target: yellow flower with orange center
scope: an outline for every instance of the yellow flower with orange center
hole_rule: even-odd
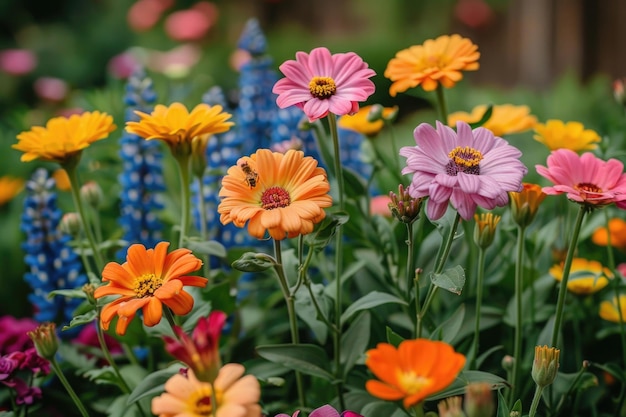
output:
[[[536,125],[537,121],[536,117],[530,114],[530,108],[524,105],[518,106],[507,104],[502,105],[496,105],[492,107],[492,113],[490,117],[482,126],[492,131],[495,136],[500,136],[508,134],[520,133],[531,129]],[[480,105],[473,108],[471,113],[463,112],[459,112],[451,113],[448,117],[448,125],[454,128],[459,120],[468,123],[475,123],[481,120],[486,111],[489,106],[484,105]]]
[[[261,408],[258,404],[261,392],[258,380],[252,375],[244,375],[245,368],[241,364],[230,363],[223,366],[213,384],[206,382],[199,381],[192,370],[188,368],[186,377],[179,373],[172,376],[164,385],[165,393],[157,397],[153,398],[151,408],[152,414],[163,417],[261,417]],[[217,404],[212,403],[215,398]]]
[[[175,154],[192,155],[192,141],[196,138],[200,139],[204,135],[216,134],[228,131],[234,123],[227,121],[232,115],[223,111],[222,107],[218,105],[210,106],[204,103],[196,105],[190,112],[183,104],[176,102],[168,106],[156,105],[152,113],[148,114],[140,111],[134,111],[140,117],[140,121],[130,121],[126,123],[126,130],[130,133],[140,136],[148,140],[159,139],[167,143]]]
[[[578,152],[593,150],[597,149],[597,144],[601,139],[599,135],[594,131],[590,129],[585,129],[582,123],[573,121],[565,123],[560,120],[548,120],[545,124],[539,123],[534,127],[535,132],[534,139],[546,145],[550,150],[567,149]]]
[[[26,162],[38,159],[61,163],[67,162],[93,143],[107,137],[116,127],[113,123],[113,118],[107,114],[96,111],[73,115],[69,117],[58,117],[50,119],[47,123],[46,127],[36,126],[29,131],[23,132],[17,135],[18,143],[13,145],[12,148],[22,151],[21,161]]]
[[[395,97],[399,93],[421,85],[425,91],[433,91],[440,84],[447,88],[453,87],[463,76],[462,71],[478,70],[479,66],[478,60],[480,56],[477,46],[468,39],[455,34],[450,36],[444,35],[434,39],[427,40],[421,45],[415,45],[398,52],[394,58],[390,60],[386,69],[384,75],[391,80],[390,95]]]
[[[20,178],[16,178],[8,176],[0,177],[0,206],[4,205],[14,198],[24,187],[25,181]]]
[[[601,301],[600,306],[599,314],[602,319],[616,323],[620,323],[620,311],[621,313],[621,321],[626,323],[626,295],[619,295],[619,305],[616,297],[614,297],[610,300]]]
[[[523,189],[519,192],[509,192],[509,194],[511,205],[512,217],[517,224],[521,226],[528,226],[534,219],[540,205],[547,195],[542,191],[542,187],[536,184],[528,183],[522,183]]]
[[[403,341],[397,348],[387,343],[379,343],[376,348],[366,352],[367,358],[365,364],[379,380],[370,380],[366,382],[366,390],[375,397],[392,401],[403,400],[404,407],[408,409],[422,402],[429,396],[442,390],[451,384],[465,365],[466,358],[462,354],[455,352],[453,348],[445,342],[421,339]]]
[[[325,170],[318,166],[317,161],[310,157],[305,157],[303,151],[289,150],[284,154],[262,149],[248,157],[241,158],[236,165],[228,169],[227,174],[222,181],[222,187],[219,193],[222,200],[218,207],[221,224],[233,223],[238,227],[244,227],[247,221],[249,234],[261,240],[266,237],[266,231],[273,239],[280,240],[310,233],[315,225],[325,218],[324,208],[332,206],[332,199],[328,194],[330,187]]]
[[[594,293],[602,289],[608,285],[609,279],[613,279],[613,274],[609,269],[604,267],[597,261],[580,258],[573,258],[569,278],[567,284],[567,289],[572,292],[579,295],[586,295]],[[549,272],[551,276],[560,282],[563,276],[563,266],[561,262],[550,268]]]
[[[610,237],[610,242],[611,246],[626,252],[626,221],[619,218],[611,218],[608,223],[608,233],[606,227],[597,228],[592,235],[592,240],[596,245],[603,246],[607,246],[609,242],[609,235]]]
[[[203,262],[193,255],[190,250],[183,248],[177,249],[168,254],[167,249],[170,242],[159,242],[154,249],[146,249],[142,244],[133,244],[128,248],[127,261],[121,265],[115,262],[107,263],[102,272],[102,280],[109,284],[96,288],[94,295],[95,299],[115,294],[122,296],[105,305],[101,313],[101,325],[106,331],[115,316],[119,316],[116,328],[117,334],[123,335],[138,309],[142,309],[144,324],[150,327],[159,323],[162,317],[163,304],[167,305],[175,315],[184,315],[190,312],[194,303],[193,297],[182,288],[186,286],[204,287],[208,280],[202,277],[187,275],[201,268]]]
[[[376,110],[382,106],[369,105],[360,108],[358,112],[352,115],[345,115],[339,118],[338,124],[341,128],[355,131],[363,135],[370,136],[375,136],[382,130],[385,124],[385,120],[398,111],[397,107],[382,107],[379,117],[372,121],[372,110]]]

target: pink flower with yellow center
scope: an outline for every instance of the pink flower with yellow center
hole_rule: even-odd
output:
[[[527,169],[520,160],[521,152],[485,128],[471,129],[467,123],[457,122],[457,132],[437,121],[437,129],[426,123],[421,124],[413,131],[417,146],[401,148],[400,155],[407,157],[407,166],[403,169],[402,174],[414,174],[409,190],[410,195],[416,198],[428,196],[427,214],[430,219],[436,220],[444,215],[449,201],[464,220],[471,220],[478,205],[488,210],[508,204],[508,192],[513,191],[519,192],[522,188],[522,178],[527,173]]]
[[[283,63],[278,69],[286,76],[274,85],[273,92],[278,95],[277,104],[281,109],[294,105],[302,109],[311,122],[324,117],[330,112],[338,116],[357,113],[359,107],[358,102],[366,100],[375,90],[374,83],[369,79],[376,74],[358,55],[352,52],[346,53],[331,54],[327,48],[320,47],[312,50],[310,54],[301,51],[296,53],[296,60],[290,60]]]
[[[567,194],[567,198],[573,201],[590,207],[603,206],[614,203],[620,208],[626,208],[626,176],[623,172],[624,167],[622,163],[615,159],[603,160],[588,152],[580,156],[574,151],[567,149],[558,149],[550,154],[547,159],[547,167],[536,165],[537,172],[542,176],[553,182],[553,186],[543,188],[543,192],[549,195]]]

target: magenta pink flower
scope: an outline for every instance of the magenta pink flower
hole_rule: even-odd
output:
[[[527,169],[520,160],[521,152],[501,138],[494,136],[490,130],[483,128],[472,129],[467,123],[457,122],[457,132],[437,121],[437,129],[426,123],[421,124],[413,131],[417,147],[402,147],[400,155],[407,157],[407,166],[403,169],[402,174],[414,174],[408,193],[415,198],[429,196],[427,207],[427,216],[434,221],[444,215],[449,201],[463,219],[470,221],[478,206],[489,210],[508,204],[508,192],[522,190],[522,177],[527,173]]]
[[[374,83],[368,79],[376,74],[357,54],[351,52],[332,55],[327,48],[321,47],[312,50],[310,54],[303,52],[296,52],[296,60],[290,60],[283,63],[279,68],[285,76],[274,85],[273,92],[279,95],[277,99],[277,104],[281,109],[294,105],[302,109],[311,122],[324,117],[330,112],[338,116],[357,113],[359,107],[358,102],[366,100],[375,90]]]
[[[341,413],[341,414],[335,409],[331,405],[326,404],[314,410],[310,413],[309,417],[363,417],[363,416],[355,412],[347,410]],[[296,410],[292,416],[282,413],[275,416],[276,417],[298,417],[301,410]]]
[[[623,172],[624,168],[623,163],[615,159],[603,160],[588,152],[579,156],[576,152],[563,148],[554,151],[547,157],[547,167],[536,165],[536,169],[539,174],[555,184],[551,187],[543,187],[543,192],[550,195],[567,194],[567,198],[573,201],[590,207],[607,205],[615,202],[619,208],[626,209],[626,176]]]

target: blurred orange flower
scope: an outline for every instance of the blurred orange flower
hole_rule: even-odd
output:
[[[15,197],[23,188],[25,183],[24,179],[7,176],[2,176],[4,177],[0,177],[0,207],[7,203]]]
[[[537,122],[536,117],[530,114],[530,108],[524,105],[518,106],[507,104],[502,105],[497,105],[493,106],[491,116],[482,126],[492,131],[495,136],[499,136],[523,132],[533,128]],[[488,107],[485,105],[480,105],[473,108],[471,113],[461,112],[456,112],[449,115],[448,120],[448,125],[452,127],[456,126],[457,121],[463,121],[470,124],[480,121]]]
[[[218,207],[221,224],[233,223],[238,227],[243,227],[248,221],[248,232],[259,240],[264,238],[267,231],[273,239],[280,240],[310,233],[315,225],[325,218],[324,208],[332,206],[332,198],[328,193],[330,189],[325,170],[319,167],[317,161],[310,157],[305,157],[303,151],[289,150],[284,154],[264,149],[260,149],[249,157],[244,157],[239,160],[237,165],[231,167],[222,181],[222,187],[219,193],[222,200]]]
[[[101,315],[101,325],[106,331],[115,316],[119,316],[116,328],[117,334],[124,335],[130,322],[134,317],[138,309],[142,308],[144,324],[151,327],[159,323],[162,317],[162,304],[166,305],[177,315],[184,315],[190,312],[194,303],[192,296],[183,290],[183,286],[205,287],[207,278],[185,275],[200,269],[202,261],[194,256],[189,249],[181,248],[177,249],[168,254],[167,249],[170,242],[159,242],[154,249],[146,249],[144,245],[134,244],[129,247],[126,262],[121,265],[115,262],[107,263],[102,272],[102,280],[109,284],[95,289],[94,297],[99,298],[110,295],[120,295],[121,297],[104,306]]]
[[[62,191],[71,191],[71,186],[70,179],[67,173],[64,168],[59,168],[53,172],[52,177],[54,178],[57,188]]]
[[[601,139],[599,135],[594,131],[590,129],[585,129],[582,123],[573,121],[565,123],[560,120],[549,120],[544,124],[539,122],[535,127],[535,133],[534,137],[538,142],[542,143],[551,150],[564,149],[568,149],[577,152],[592,150],[597,149],[597,144]]]
[[[372,395],[381,399],[394,401],[402,399],[404,407],[408,409],[422,402],[430,395],[440,391],[445,388],[453,382],[465,364],[466,359],[464,355],[455,352],[453,348],[445,342],[420,339],[403,341],[397,348],[387,343],[379,343],[376,348],[367,351],[366,365],[379,380],[369,380],[366,384],[366,390]]]
[[[609,269],[604,267],[597,261],[580,258],[573,258],[569,278],[567,285],[567,289],[575,294],[584,295],[595,293],[608,285],[609,279],[613,279],[613,275]],[[559,282],[562,280],[563,272],[563,264],[559,263],[550,268],[549,272],[552,277]]]
[[[608,234],[606,227],[597,228],[592,235],[592,240],[596,245],[603,246],[607,246],[609,241],[609,233],[611,246],[626,252],[626,221],[619,218],[613,218],[609,220],[608,227]]]
[[[599,314],[602,319],[616,323],[620,323],[620,310],[621,312],[621,321],[626,323],[626,295],[619,295],[619,310],[618,307],[618,302],[616,297],[613,297],[610,301],[606,300],[601,302],[600,307]]]
[[[453,87],[463,76],[461,71],[477,70],[479,66],[478,60],[480,56],[477,46],[468,39],[456,34],[441,36],[435,39],[426,40],[423,45],[415,45],[398,52],[394,58],[390,60],[384,74],[388,78],[393,82],[390,88],[390,95],[394,97],[399,93],[421,85],[425,91],[434,91],[440,83],[447,88]]]

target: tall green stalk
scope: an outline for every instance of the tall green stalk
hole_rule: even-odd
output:
[[[517,244],[515,274],[515,295],[516,319],[514,341],[514,357],[511,381],[512,386],[509,392],[509,407],[512,407],[516,399],[518,387],[518,377],[521,360],[522,340],[523,312],[522,294],[523,292],[523,271],[525,234],[526,228],[523,226],[518,226]],[[534,308],[531,304],[531,310]]]
[[[565,297],[567,293],[567,285],[570,271],[576,247],[577,247],[578,237],[587,208],[585,205],[581,205],[575,222],[574,229],[572,233],[563,269],[563,274],[559,289],[555,319],[551,342],[551,347],[557,347],[559,333],[562,321]]]
[[[447,125],[447,120],[448,116],[444,93],[442,84],[438,83],[436,91],[438,104],[439,105],[438,109],[440,114],[441,119],[440,121],[445,125]]]
[[[56,359],[53,356],[50,360],[51,366],[57,376],[68,393],[70,397],[76,406],[83,417],[89,417],[89,414],[86,409],[82,402],[76,393],[63,373]]]
[[[476,293],[475,322],[474,335],[472,347],[472,354],[469,369],[476,369],[476,359],[478,355],[480,331],[480,319],[483,291],[483,287],[485,263],[486,250],[479,246],[478,253],[478,263],[477,274]]]
[[[187,232],[189,223],[190,211],[190,169],[191,155],[181,153],[180,155],[175,155],[178,163],[181,189],[181,219],[179,239],[179,248],[184,247]]]
[[[206,206],[205,201],[203,193],[203,180],[202,176],[197,176],[198,184],[198,195],[199,205],[198,209],[200,213],[200,230],[201,240],[205,243],[208,239],[207,223]],[[206,254],[204,256],[204,263],[203,267],[204,277],[209,280],[207,286],[211,285],[210,269],[209,267],[210,255]]]

